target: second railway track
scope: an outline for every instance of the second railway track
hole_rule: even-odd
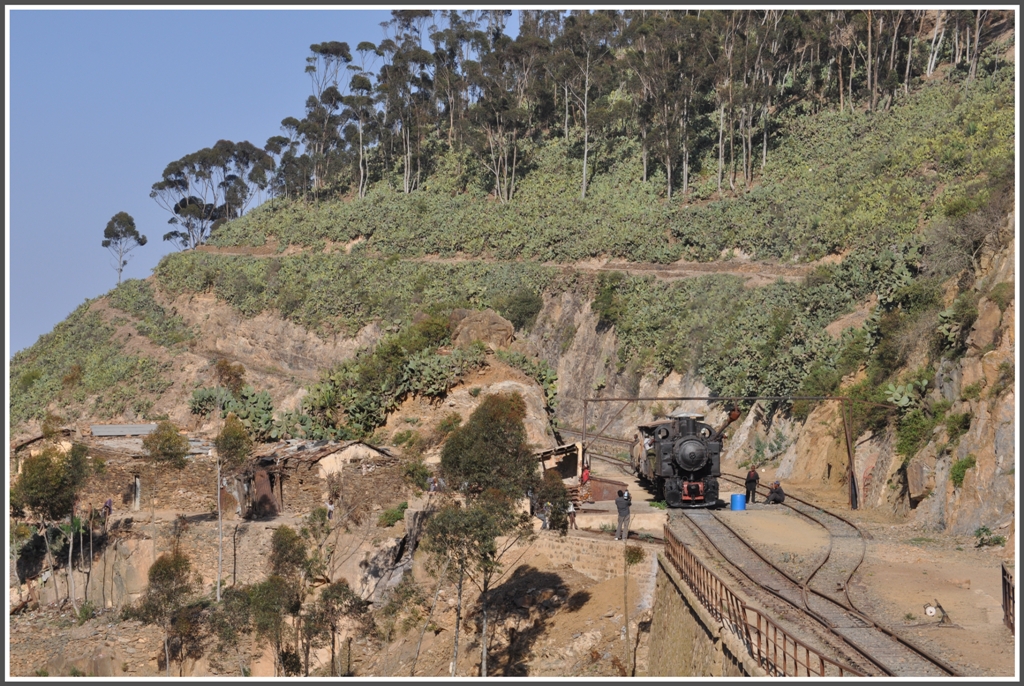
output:
[[[708,543],[741,575],[810,618],[847,646],[848,657],[856,666],[879,675],[902,677],[946,677],[959,675],[950,665],[905,640],[859,611],[849,597],[847,590],[850,580],[864,559],[865,545],[863,535],[852,522],[787,494],[787,506],[799,515],[825,528],[830,537],[830,544],[825,554],[797,573],[787,572],[759,553],[712,511],[683,511],[682,520],[701,533]],[[742,485],[742,479],[723,474],[724,480]]]

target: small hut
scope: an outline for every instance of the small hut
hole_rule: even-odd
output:
[[[363,471],[396,461],[397,457],[387,449],[360,441],[314,441],[294,439],[260,446],[238,473],[225,478],[223,488],[236,499],[236,513],[244,517],[258,517],[273,516],[281,512],[307,513],[322,505],[327,499],[327,481],[331,474],[339,473],[345,464],[361,464]]]

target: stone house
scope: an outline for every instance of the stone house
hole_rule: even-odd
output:
[[[396,463],[399,458],[387,449],[360,441],[315,441],[294,439],[259,446],[246,464],[236,473],[223,476],[221,494],[223,510],[241,517],[268,516],[279,513],[307,514],[316,508],[326,504],[328,497],[328,477],[333,474],[340,474],[344,465],[357,465],[364,476],[378,468]]]

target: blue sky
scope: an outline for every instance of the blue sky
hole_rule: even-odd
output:
[[[8,9],[8,77],[8,357],[35,342],[85,300],[106,293],[118,282],[109,253],[101,245],[103,230],[113,214],[126,210],[150,242],[135,250],[122,278],[145,278],[173,245],[162,240],[169,216],[148,194],[168,163],[222,139],[247,140],[261,148],[269,137],[279,134],[281,119],[300,115],[311,88],[304,70],[310,44],[333,40],[347,42],[353,47],[363,40],[379,43],[384,34],[380,24],[390,18],[389,10],[282,10],[272,9],[212,10],[78,10]],[[506,32],[517,34],[517,17],[513,14]]]

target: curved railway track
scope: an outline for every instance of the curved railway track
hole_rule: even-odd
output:
[[[763,556],[712,511],[682,511],[683,519],[703,535],[711,546],[746,578],[811,618],[854,651],[862,668],[869,665],[881,675],[901,677],[938,677],[959,676],[955,669],[944,661],[907,641],[873,620],[857,608],[848,595],[848,584],[863,561],[866,547],[863,534],[852,522],[787,494],[785,505],[801,516],[823,527],[830,534],[830,544],[824,556],[810,564],[803,574],[791,574]],[[731,475],[722,475],[724,480],[743,486],[743,480]]]

